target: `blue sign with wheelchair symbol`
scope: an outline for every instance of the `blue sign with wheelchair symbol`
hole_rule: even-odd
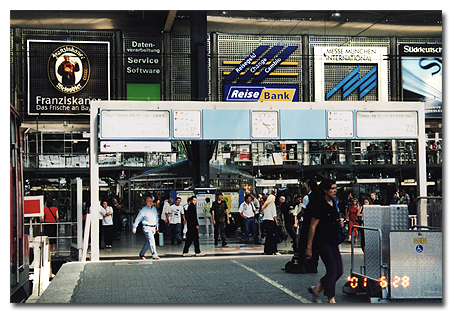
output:
[[[423,246],[422,245],[418,245],[416,246],[416,250],[418,253],[422,253],[423,251]]]

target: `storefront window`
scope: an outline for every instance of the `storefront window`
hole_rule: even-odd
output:
[[[62,134],[61,134],[46,133],[42,134],[42,153],[47,154],[63,154],[65,151],[64,146],[65,148],[64,135]]]

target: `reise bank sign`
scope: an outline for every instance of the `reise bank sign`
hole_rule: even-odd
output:
[[[245,58],[241,61],[224,61],[223,65],[237,65],[231,72],[223,72],[224,77],[224,100],[227,102],[248,102],[271,101],[281,101],[294,102],[298,101],[298,84],[261,84],[269,76],[297,76],[299,73],[289,72],[274,72],[280,65],[293,65],[297,66],[299,62],[284,62],[298,47],[296,46],[275,46],[261,45]]]

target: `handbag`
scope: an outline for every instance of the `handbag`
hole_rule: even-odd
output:
[[[363,220],[362,216],[357,216],[355,219],[356,222],[361,226],[363,226],[364,222],[363,224]]]
[[[279,234],[277,233],[279,232],[275,232],[274,235],[276,244],[281,243],[283,240]]]
[[[338,227],[337,236],[337,244],[339,245],[343,242],[345,241],[348,236],[348,232],[345,227]]]
[[[281,226],[277,226],[276,228],[275,235],[274,233],[275,237],[276,243],[280,243],[285,240],[287,239],[288,235],[284,233],[284,232]]]
[[[337,237],[337,245],[339,245],[346,240],[347,237],[348,239],[348,232],[344,224],[344,227],[340,227],[338,224]],[[334,197],[333,201],[335,205],[337,212],[340,213],[340,211],[336,200]]]

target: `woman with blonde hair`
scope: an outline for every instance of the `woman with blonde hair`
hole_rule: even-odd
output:
[[[277,246],[275,234],[278,226],[277,215],[275,201],[275,196],[271,193],[267,198],[267,199],[262,208],[264,212],[263,222],[263,226],[266,234],[264,249],[264,254],[271,255],[281,255],[277,250]]]

